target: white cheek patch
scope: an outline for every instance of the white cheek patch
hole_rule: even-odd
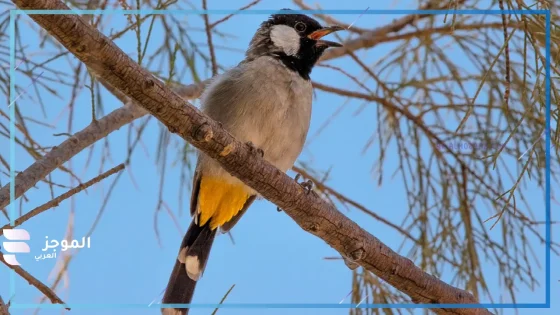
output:
[[[288,55],[295,55],[298,53],[300,46],[300,37],[298,33],[291,27],[284,25],[274,25],[270,33],[270,37],[275,46],[281,49]]]

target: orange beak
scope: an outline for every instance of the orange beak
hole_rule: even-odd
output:
[[[308,38],[317,41],[316,47],[317,46],[338,47],[342,47],[342,45],[338,43],[329,41],[321,40],[321,38],[327,35],[337,31],[344,30],[344,28],[339,26],[333,26],[329,27],[326,27],[318,30],[308,35]]]

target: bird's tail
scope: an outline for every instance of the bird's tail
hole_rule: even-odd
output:
[[[197,281],[202,274],[206,265],[216,233],[217,229],[211,229],[209,223],[200,226],[193,220],[183,239],[178,255],[163,298],[162,303],[167,304],[187,304],[191,303]],[[184,315],[188,313],[188,308],[162,308],[162,314],[167,315]]]

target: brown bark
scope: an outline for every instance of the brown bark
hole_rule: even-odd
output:
[[[0,297],[0,315],[10,315],[8,307],[4,302],[1,296]]]
[[[106,37],[91,26],[82,17],[75,15],[30,15],[33,19],[78,58],[106,80],[109,84],[122,92],[153,115],[170,129],[203,152],[218,161],[226,170],[256,190],[263,196],[280,207],[305,230],[319,237],[345,256],[372,272],[409,296],[416,303],[472,304],[478,302],[471,294],[465,291],[451,286],[417,268],[409,259],[400,256],[339,212],[328,203],[313,194],[309,194],[291,178],[268,163],[257,154],[251,154],[247,145],[236,140],[226,131],[179,96],[148,72],[139,66]],[[12,0],[21,9],[39,9],[66,10],[69,8],[58,0]],[[485,309],[448,309],[433,309],[437,314],[491,314]]]

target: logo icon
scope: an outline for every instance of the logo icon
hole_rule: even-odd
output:
[[[6,252],[11,253],[30,253],[30,248],[27,243],[21,241],[26,241],[30,240],[30,235],[26,230],[22,229],[4,229],[3,231],[5,238],[14,242],[3,242],[2,245]],[[12,254],[7,254],[3,256],[7,264],[14,266],[18,266],[20,265],[16,258],[16,255]]]

